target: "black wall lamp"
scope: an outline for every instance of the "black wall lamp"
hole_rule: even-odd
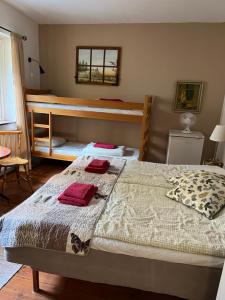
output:
[[[40,72],[40,74],[45,74],[45,72],[41,65],[40,65],[39,61],[33,58],[29,57],[28,58],[28,62],[30,63],[34,62],[38,64]]]

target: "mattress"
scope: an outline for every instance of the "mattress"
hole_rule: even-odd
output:
[[[169,200],[164,194],[171,186],[165,181],[167,174],[176,174],[184,169],[191,169],[191,166],[170,166],[132,161],[127,164],[116,184],[104,211],[95,228],[95,236],[137,245],[148,246],[172,250],[180,252],[202,255],[207,255],[213,257],[225,257],[224,227],[225,209],[222,210],[213,221],[210,221],[191,209],[175,201]],[[225,169],[208,167],[197,166],[203,168],[218,172],[225,174]],[[131,256],[137,253],[134,245],[132,253]]]
[[[184,252],[163,248],[155,247],[147,245],[139,245],[115,239],[101,237],[96,234],[93,238],[91,248],[97,250],[108,252],[116,254],[123,254],[131,256],[164,261],[172,263],[179,263],[192,265],[196,266],[200,266],[218,268],[222,268],[224,262],[224,258],[216,256],[208,255],[203,255]],[[74,154],[74,147],[79,147],[77,154],[81,153],[83,148],[86,145],[82,144],[70,142],[66,144],[64,146],[55,148],[55,151],[60,151],[60,148],[66,148],[66,145],[70,148],[70,145],[72,149],[70,155]],[[225,170],[217,167],[207,166],[200,166],[201,169],[209,170],[213,172],[224,174]],[[189,166],[188,169],[199,169],[199,166]],[[47,151],[48,147],[36,147],[38,148]],[[146,165],[146,163],[137,162],[138,165]],[[122,173],[126,175],[126,169]],[[56,153],[64,154],[62,151]],[[136,165],[136,161],[131,163]],[[150,169],[150,167],[147,168]],[[144,172],[144,170],[141,171]]]
[[[147,246],[139,245],[128,243],[122,241],[104,238],[98,237],[93,237],[91,248],[97,250],[108,252],[116,254],[121,254],[128,255],[134,257],[138,257],[172,263],[184,264],[189,265],[222,269],[224,262],[224,258],[220,257],[216,257],[207,255],[201,255],[188,253],[162,248]]]
[[[108,113],[115,114],[130,115],[139,116],[143,116],[143,111],[141,110],[128,110],[120,109],[104,108],[98,107],[80,106],[70,105],[49,103],[37,102],[28,102],[30,101],[26,102],[26,103],[28,107],[30,106],[34,107],[54,109],[61,109],[71,111],[76,111],[95,112]]]
[[[84,155],[82,153],[87,144],[75,142],[67,142],[63,145],[58,147],[52,148],[52,154],[61,155],[76,156],[80,156]],[[125,152],[123,157],[117,157],[120,158],[128,160],[138,160],[139,154],[139,150],[136,148],[126,148]],[[35,151],[47,153],[49,152],[49,147],[39,146],[35,146]]]
[[[53,148],[52,149],[52,154],[62,155],[75,156],[81,156],[82,154],[83,149],[86,147],[86,144],[82,143],[72,142],[67,142],[61,146]],[[49,151],[49,147],[43,146],[36,146],[35,144],[35,151],[39,151],[41,152],[48,153]]]
[[[216,256],[195,254],[191,253],[183,252],[170,249],[155,247],[147,245],[141,245],[133,244],[128,242],[115,239],[107,238],[98,236],[98,233],[95,232],[95,236],[92,242],[92,248],[99,250],[106,251],[119,254],[123,254],[140,257],[170,262],[188,264],[198,266],[204,266],[211,267],[222,268],[224,262],[224,258]],[[195,166],[185,166],[189,169],[193,170],[200,169],[218,173],[225,175],[225,170],[221,168],[215,166],[211,166],[203,165],[199,166],[193,165]],[[134,166],[137,164],[139,168],[136,172],[139,177],[146,172],[150,171],[150,167],[146,169],[145,167],[146,163],[137,162],[133,162]],[[128,172],[127,173],[125,169],[123,172],[123,176],[129,175],[129,169]],[[141,164],[143,167],[141,170]],[[132,164],[130,167],[133,168]]]
[[[197,266],[203,266],[217,268],[221,268],[224,262],[224,258],[217,256],[210,255],[198,254],[189,253],[167,248],[148,245],[138,244],[129,242],[124,240],[120,240],[115,238],[105,237],[101,235],[98,235],[98,231],[96,231],[91,245],[92,249],[108,252],[116,254],[124,254],[130,256],[159,260],[168,262],[173,263],[179,263],[192,265]],[[129,167],[133,168],[133,166],[139,165],[139,170],[143,172],[145,171],[149,171],[151,165],[154,167],[155,164],[146,165],[149,168],[142,169],[147,163],[137,162],[134,161],[129,163]],[[225,170],[220,168],[216,167],[201,166],[201,170],[202,169],[213,171],[224,174]],[[187,168],[194,169],[199,168],[200,166],[190,166]],[[126,169],[122,172],[126,175]]]

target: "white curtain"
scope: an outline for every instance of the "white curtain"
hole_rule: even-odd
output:
[[[27,117],[25,104],[24,91],[23,89],[24,85],[24,64],[23,43],[20,35],[13,33],[11,35],[12,60],[13,80],[14,85],[14,89],[16,108],[16,120],[18,129],[22,130],[21,147],[21,152],[23,157],[28,159],[30,163],[31,161],[30,144],[29,139],[29,135],[27,123]]]
[[[11,44],[10,37],[0,35],[0,121],[6,121],[15,122],[16,120],[15,102],[13,84],[12,67]]]

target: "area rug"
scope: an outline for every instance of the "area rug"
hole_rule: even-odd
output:
[[[18,272],[22,266],[21,265],[7,262],[4,258],[4,249],[0,247],[0,289]]]

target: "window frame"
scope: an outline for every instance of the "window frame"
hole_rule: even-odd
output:
[[[117,86],[119,85],[120,81],[120,71],[121,51],[121,47],[117,47],[99,46],[77,46],[76,49],[76,73],[75,77],[77,85],[78,84],[83,84],[98,85]],[[106,65],[105,64],[105,59],[106,51],[108,50],[116,50],[118,54],[117,57],[117,63],[115,67],[113,67],[117,69],[116,79],[115,83],[111,83],[105,82],[105,70],[106,68],[110,68],[110,66]],[[78,76],[79,68],[79,50],[90,50],[90,64],[86,66],[89,67],[90,71],[89,80],[85,81],[80,81]],[[103,68],[103,81],[101,82],[92,81],[91,76],[91,69],[94,67],[99,67]],[[102,50],[104,51],[103,58],[103,65],[100,65],[92,64],[92,51],[94,50]]]

